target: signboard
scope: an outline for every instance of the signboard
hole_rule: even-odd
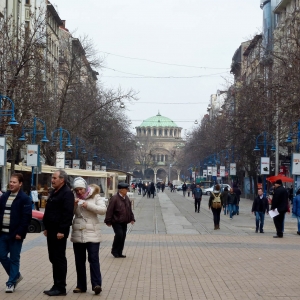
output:
[[[0,137],[0,166],[6,166],[6,138],[4,137]]]
[[[207,170],[203,170],[203,177],[205,177],[206,179],[207,175]]]
[[[207,174],[208,176],[212,176],[212,167],[208,166],[207,169]]]
[[[236,176],[236,163],[230,163],[230,175],[232,176]]]
[[[33,144],[28,144],[27,147],[27,166],[35,167],[39,166],[39,145]]]
[[[91,161],[86,161],[86,170],[92,170],[93,162]]]
[[[270,157],[261,157],[261,168],[260,166],[261,171],[261,175],[269,175],[270,173]]]
[[[212,168],[212,176],[217,176],[217,168],[218,167],[214,166]]]
[[[292,156],[292,175],[300,175],[300,154],[298,153],[293,153]]]
[[[101,168],[102,171],[106,171],[106,165],[102,165]]]
[[[192,174],[192,178],[195,179],[195,172],[193,170]]]
[[[65,168],[71,168],[72,164],[72,161],[70,160],[65,160]]]
[[[220,166],[220,177],[225,177],[225,166]]]
[[[65,152],[63,151],[57,151],[56,154],[56,165],[55,163],[56,168],[64,169],[65,167]],[[27,157],[27,161],[28,163],[28,159]]]
[[[73,169],[80,169],[80,160],[73,160]]]
[[[100,165],[95,165],[95,171],[100,171]]]

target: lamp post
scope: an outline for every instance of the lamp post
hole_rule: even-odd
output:
[[[59,142],[59,152],[56,153],[56,167],[65,168],[65,154],[66,153],[62,152],[63,148],[63,142],[66,142],[66,147],[69,147],[68,152],[72,152],[72,150],[70,148],[72,147],[70,135],[69,131],[66,130],[61,127],[59,127],[52,132],[52,141],[51,145],[53,146],[57,142]],[[66,137],[63,136],[66,135]],[[62,159],[62,164],[61,162]]]
[[[85,148],[86,148],[84,143],[81,138],[77,137],[75,139],[75,159],[78,159],[79,151],[81,149],[82,149],[81,154],[86,154],[87,152]]]
[[[0,94],[0,123],[2,123],[4,117],[10,117],[10,121],[7,124],[12,126],[20,124],[16,121],[15,116],[15,109],[14,102],[8,97]],[[2,172],[1,185],[2,191],[6,191],[7,187],[7,181],[6,154],[6,138],[2,136],[3,142],[2,140],[3,152],[3,157],[1,158],[2,162],[1,166],[2,168]],[[3,109],[2,109],[4,105],[3,106],[4,101],[9,102],[11,108]]]
[[[254,149],[254,151],[260,151],[260,147],[258,146],[263,146],[263,154],[265,158],[267,155],[267,147],[270,146],[271,146],[271,151],[276,151],[276,149],[274,143],[274,137],[270,134],[268,132],[264,131],[263,133],[259,134],[256,138],[256,145]],[[266,178],[264,174],[263,175],[263,188],[264,196],[266,196]],[[264,170],[261,170],[261,174],[262,172]]]
[[[49,142],[46,135],[47,130],[46,129],[46,125],[44,121],[36,117],[34,117],[32,126],[27,127],[23,126],[22,128],[22,132],[21,137],[17,140],[22,141],[26,141],[26,133],[31,134],[32,136],[32,141],[34,147],[36,143],[36,136],[38,135],[42,135],[43,137],[40,141],[44,143]],[[35,185],[34,184],[34,166],[32,166],[31,186]],[[37,168],[40,166],[39,151],[39,146],[37,145],[38,152],[37,155]],[[43,130],[37,129],[37,123],[38,122],[43,125]],[[38,171],[37,169],[36,179],[36,184],[38,181]],[[24,125],[28,122],[26,121]]]

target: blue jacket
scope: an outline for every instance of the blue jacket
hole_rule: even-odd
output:
[[[293,204],[292,213],[297,216],[300,216],[300,194],[296,196],[293,200]]]
[[[25,239],[27,233],[28,227],[31,221],[32,215],[32,205],[31,200],[21,189],[17,195],[12,204],[11,210],[10,221],[10,226],[9,233],[12,239],[17,235],[21,236],[22,239]],[[0,199],[0,234],[2,233],[3,219],[5,207],[8,198],[12,191],[8,191],[2,195]]]

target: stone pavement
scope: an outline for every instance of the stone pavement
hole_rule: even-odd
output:
[[[275,299],[300,299],[299,279],[300,275],[300,236],[296,235],[297,228],[296,221],[287,214],[285,228],[285,235],[283,239],[273,239],[272,236],[275,232],[272,220],[266,215],[265,234],[256,234],[254,216],[249,213],[252,204],[250,200],[242,199],[240,215],[231,220],[222,214],[220,230],[213,230],[212,214],[207,207],[208,196],[203,197],[200,214],[194,212],[192,198],[183,198],[181,193],[171,193],[159,193],[153,200],[136,196],[135,214],[137,221],[134,226],[129,226],[124,252],[128,257],[124,259],[114,259],[110,253],[113,236],[112,230],[104,225],[100,253],[100,258],[103,281],[103,292],[98,296],[94,296],[90,286],[86,294],[73,294],[72,290],[76,284],[76,274],[72,247],[72,243],[68,243],[67,252],[68,261],[67,296],[63,299],[107,299],[111,300],[174,299]],[[23,246],[21,257],[21,271],[24,278],[13,295],[4,293],[7,277],[2,267],[0,267],[0,299],[46,299],[51,298],[41,293],[52,286],[52,277],[51,266],[48,260],[45,238],[42,234],[28,234]]]

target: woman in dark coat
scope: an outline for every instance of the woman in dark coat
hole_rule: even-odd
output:
[[[213,205],[213,200],[220,195],[220,186],[218,183],[215,187],[215,190],[211,193],[208,205],[210,210],[212,210],[214,222],[214,230],[220,229],[220,216],[222,208],[223,203],[222,202],[222,198],[220,197],[221,200],[221,204],[219,208],[214,208]]]
[[[155,191],[155,186],[153,182],[151,182],[150,189],[151,196],[152,194],[154,199]]]

